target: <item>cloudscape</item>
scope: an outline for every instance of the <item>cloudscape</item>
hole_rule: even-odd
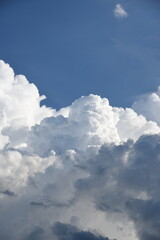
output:
[[[159,214],[160,204],[159,185],[160,177],[159,173],[160,163],[160,134],[159,119],[155,117],[156,111],[160,108],[159,91],[150,94],[133,103],[133,108],[121,108],[111,106],[108,99],[95,95],[84,96],[74,101],[71,105],[57,111],[39,103],[46,97],[40,96],[36,86],[32,84],[22,75],[15,75],[13,69],[6,63],[0,60],[0,104],[1,110],[0,119],[1,139],[0,152],[1,159],[0,166],[0,202],[1,206],[0,225],[0,233],[1,239],[46,239],[76,239],[124,239],[159,239],[160,235],[159,228],[160,219]]]
[[[0,240],[160,240],[160,95],[159,44],[160,34],[157,30],[160,22],[158,11],[160,6],[157,0],[135,1],[84,0],[53,1],[47,0],[9,1],[0,1],[0,107]]]

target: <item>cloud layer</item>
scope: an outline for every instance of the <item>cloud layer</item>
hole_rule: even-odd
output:
[[[132,108],[117,108],[110,105],[108,99],[95,95],[84,96],[74,102],[69,106],[58,111],[39,105],[42,99],[35,85],[29,83],[27,79],[21,75],[15,76],[13,71],[8,64],[0,60],[0,197],[0,238],[6,240],[20,240],[43,239],[48,240],[55,239],[60,240],[64,239],[83,240],[88,239],[103,240],[114,239],[132,240],[137,238],[141,240],[151,240],[160,238],[159,228],[160,220],[159,214],[160,204],[159,184],[160,154],[160,119],[157,114],[157,110],[160,106],[159,91],[146,96],[134,103]]]

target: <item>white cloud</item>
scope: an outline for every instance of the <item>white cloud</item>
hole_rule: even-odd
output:
[[[0,192],[9,191],[17,193],[20,189],[22,187],[26,185],[29,178],[33,176],[37,173],[43,173],[50,166],[60,166],[59,163],[58,158],[54,155],[54,151],[49,157],[45,158],[42,158],[38,156],[34,155],[30,156],[24,155],[17,151],[13,151],[9,150],[3,153],[0,153],[0,160],[1,158],[0,165]]]
[[[131,138],[135,141],[143,134],[153,134],[160,133],[160,127],[154,122],[150,121],[146,121],[145,117],[139,115],[131,109],[116,108],[109,105],[108,99],[95,95],[90,95],[76,100],[71,106],[67,107],[68,112],[68,116],[64,116],[60,115],[44,119],[39,125],[33,126],[31,131],[28,134],[26,142],[28,147],[26,150],[35,154],[39,154],[41,156],[45,156],[49,154],[52,149],[58,154],[61,154],[70,149],[77,151],[86,151],[90,146],[99,149],[104,143],[111,143],[118,144]]]
[[[13,70],[9,66],[0,60],[0,85],[1,83],[0,93],[0,145],[3,156],[1,156],[5,163],[8,169],[13,168],[9,175],[5,174],[4,177],[1,170],[3,180],[8,183],[8,188],[13,191],[11,182],[15,176],[18,177],[14,172],[21,172],[20,177],[24,176],[24,178],[18,186],[22,185],[32,173],[30,169],[23,173],[23,169],[16,171],[22,167],[18,165],[19,160],[17,160],[17,164],[14,165],[10,158],[4,156],[11,156],[16,154],[17,159],[23,159],[19,161],[24,169],[28,168],[27,162],[33,155],[37,162],[43,160],[47,162],[46,157],[51,156],[53,150],[59,155],[71,150],[77,152],[81,151],[85,152],[91,147],[98,150],[103,144],[108,143],[118,144],[131,138],[135,141],[143,134],[154,134],[160,132],[159,126],[154,122],[146,120],[144,116],[138,114],[131,109],[117,108],[110,106],[108,99],[95,95],[91,95],[78,99],[69,106],[57,112],[44,106],[40,107],[40,102],[43,97],[40,97],[38,90],[34,84],[30,84],[25,77],[21,75],[15,76]],[[33,172],[42,171],[38,165]],[[11,149],[12,151],[8,153]]]
[[[13,126],[16,128],[22,127],[30,127],[35,124],[40,122],[43,118],[48,117],[53,115],[53,110],[44,106],[40,107],[41,100],[45,99],[45,96],[40,96],[37,87],[33,84],[29,83],[27,79],[23,75],[19,75],[15,76],[12,68],[7,64],[0,60],[0,124],[0,128],[4,127]]]
[[[157,122],[160,126],[160,119],[159,115],[160,109],[160,86],[157,91],[158,92],[155,92],[141,96],[140,97],[137,101],[133,103],[132,107],[138,114],[142,114],[147,118],[145,119],[151,120]]]
[[[0,156],[1,161],[0,164],[0,180],[1,178],[0,191],[7,189],[12,191],[16,191],[19,187],[25,185],[29,177],[35,173],[44,171],[49,165],[54,164],[54,158],[42,159],[37,156],[26,156],[18,151],[13,149],[8,149],[15,147],[22,148],[25,144],[25,135],[33,125],[40,123],[42,119],[53,115],[53,110],[44,106],[40,107],[40,101],[46,97],[40,96],[37,88],[34,84],[30,84],[26,78],[22,75],[15,76],[12,68],[7,64],[0,60],[0,151],[1,149]]]
[[[122,6],[121,4],[117,4],[115,7],[114,11],[114,15],[118,18],[124,18],[128,16],[128,14]]]

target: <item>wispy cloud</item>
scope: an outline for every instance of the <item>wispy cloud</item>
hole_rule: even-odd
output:
[[[118,3],[119,4],[116,4],[114,11],[114,13],[115,17],[120,18],[124,18],[128,16],[128,14],[122,6],[122,5]]]

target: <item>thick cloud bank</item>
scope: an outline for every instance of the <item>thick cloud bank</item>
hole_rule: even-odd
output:
[[[35,85],[30,83],[23,75],[15,76],[13,71],[8,64],[0,60],[0,240],[21,240],[42,239],[49,240],[53,239],[60,240],[106,240],[110,239],[127,240],[152,240],[160,239],[160,195],[159,190],[160,172],[160,118],[157,113],[157,109],[160,108],[159,91],[142,98],[133,104],[133,108],[122,109],[110,106],[108,99],[95,95],[84,96],[73,102],[71,106],[66,107],[58,111],[39,105],[42,99]]]

